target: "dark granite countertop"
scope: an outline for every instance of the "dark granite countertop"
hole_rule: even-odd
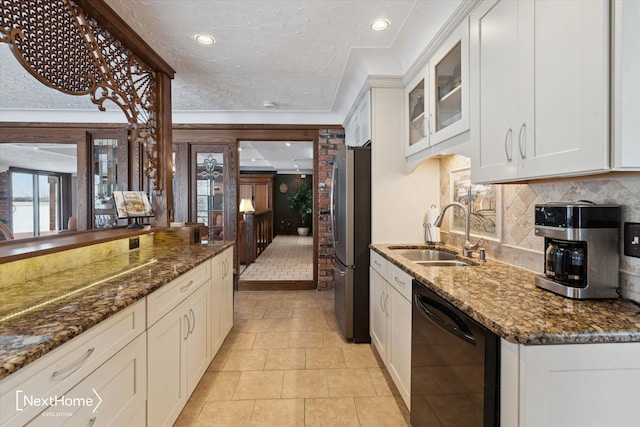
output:
[[[0,288],[0,380],[132,304],[181,275],[232,246],[234,242],[217,242],[213,244],[197,244],[191,245],[171,241],[157,243],[150,247],[111,257],[91,265],[54,274],[39,279]]]
[[[607,300],[571,300],[536,287],[534,283],[534,272],[492,260],[474,266],[460,267],[433,267],[421,266],[394,252],[391,248],[413,248],[426,246],[371,244],[372,249],[492,331],[509,342],[523,344],[611,343],[616,342],[640,342],[640,307],[623,299]]]

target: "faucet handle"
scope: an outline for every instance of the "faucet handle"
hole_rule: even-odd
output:
[[[482,238],[480,238],[477,242],[469,247],[470,250],[477,250],[479,249],[483,251],[485,250],[480,248],[485,242],[486,241]]]

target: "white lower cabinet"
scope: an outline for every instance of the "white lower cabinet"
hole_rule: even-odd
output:
[[[640,343],[619,343],[540,345],[518,345],[501,340],[501,425],[525,427],[596,427],[605,426],[630,427],[638,425],[637,405],[640,394]]]
[[[211,285],[207,283],[196,290],[187,298],[152,326],[148,330],[148,426],[172,426],[206,369],[212,358],[211,349]]]
[[[230,331],[233,325],[233,305],[234,301],[233,278],[233,248],[229,248],[213,259],[214,264],[213,273],[214,288],[212,295],[215,301],[212,307],[219,307],[219,310],[214,310],[213,317],[213,325],[218,327],[218,331],[214,330],[212,344],[215,353],[220,347],[224,339]]]
[[[384,278],[374,269],[370,267],[370,334],[372,343],[378,352],[382,360],[386,366],[387,344],[387,314],[385,309],[387,294],[387,284]]]
[[[392,286],[387,286],[388,302],[387,308],[388,324],[388,329],[387,368],[399,391],[408,408],[410,409],[411,354],[411,303],[407,300]]]
[[[142,334],[111,358],[99,368],[68,392],[64,394],[65,402],[74,402],[70,405],[57,405],[49,407],[30,422],[28,426],[92,426],[96,427],[109,425],[116,426],[145,426],[146,376],[146,336]]]
[[[399,269],[389,263],[375,252],[371,252],[370,285],[370,333],[373,344],[388,370],[406,405],[410,410],[411,353],[411,315],[412,311],[411,298],[411,277]],[[381,276],[381,271],[386,277]]]
[[[144,344],[145,318],[145,301],[139,301],[52,351],[19,371],[0,381],[0,425],[4,427],[24,425],[31,421],[54,425],[61,422],[75,423],[75,416],[48,417],[45,413],[41,421],[38,416],[44,409],[41,404],[33,404],[34,399],[49,399],[56,396],[63,396],[98,372],[107,372],[101,366],[118,366],[123,368],[122,359],[113,360],[119,352],[140,336]],[[146,370],[136,367],[132,377],[122,372],[115,381],[124,384],[136,383],[138,388],[132,395],[129,389],[123,389],[122,394],[133,396],[138,404],[144,403],[145,385],[141,383]],[[92,386],[97,389],[104,385],[105,378],[98,375]],[[65,407],[58,405],[54,412],[69,412],[76,413],[77,409],[67,411]],[[144,362],[135,355],[136,363],[144,368]],[[101,411],[99,407],[101,422],[108,413]],[[95,398],[92,392],[85,395],[86,398]],[[110,416],[117,416],[114,410]]]

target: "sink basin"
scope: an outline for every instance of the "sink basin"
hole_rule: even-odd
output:
[[[425,266],[449,267],[455,267],[468,266],[472,265],[464,261],[456,260],[431,260],[427,261],[414,261],[414,263]]]
[[[396,254],[400,255],[417,264],[425,266],[452,267],[469,266],[474,264],[458,259],[456,255],[452,253],[435,249],[424,249],[420,248],[406,249],[399,249],[393,249]]]
[[[446,260],[453,261],[457,260],[457,256],[452,253],[435,249],[395,249],[394,252],[412,261],[418,262],[425,261],[441,261]]]

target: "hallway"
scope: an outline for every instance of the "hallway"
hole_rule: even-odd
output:
[[[251,264],[241,272],[239,280],[248,282],[261,281],[313,281],[313,236],[277,235],[269,246],[258,257],[255,262]]]
[[[342,338],[335,320],[333,291],[262,291],[258,292],[237,292],[235,296],[235,319],[233,328],[176,422],[175,426],[253,426],[258,427],[315,426],[408,426],[408,412],[386,370],[378,360],[369,344],[349,344]]]

